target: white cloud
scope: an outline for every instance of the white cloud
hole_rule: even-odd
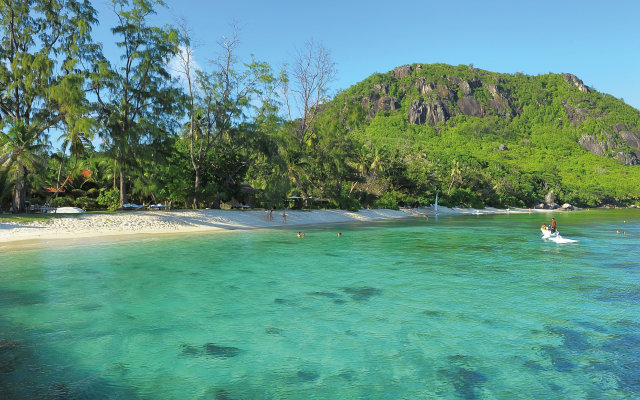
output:
[[[185,74],[187,61],[188,60],[192,82],[195,80],[195,70],[202,70],[196,59],[194,49],[183,46],[180,46],[179,53],[170,60],[168,66],[169,72],[171,73],[172,77],[180,81],[182,85],[187,86],[187,79]]]

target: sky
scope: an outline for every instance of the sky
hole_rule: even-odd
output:
[[[181,18],[185,20],[198,47],[195,54],[198,64],[206,68],[208,60],[214,59],[219,51],[218,43],[221,38],[232,34],[234,22],[238,27],[240,43],[237,54],[241,61],[248,61],[251,53],[258,60],[268,62],[276,71],[284,63],[293,63],[298,49],[302,49],[308,40],[320,43],[329,51],[338,71],[337,78],[332,84],[332,91],[344,90],[375,73],[383,73],[403,65],[414,63],[472,64],[477,68],[503,73],[521,73],[532,75],[551,73],[571,73],[583,80],[586,85],[625,101],[640,110],[640,0],[538,0],[534,1],[420,0],[324,0],[320,1],[288,0],[165,0],[167,8],[159,9],[154,19],[155,24],[174,24]],[[94,28],[93,37],[103,45],[108,58],[118,57],[111,31],[114,19],[108,0],[91,0],[99,15],[100,25]]]

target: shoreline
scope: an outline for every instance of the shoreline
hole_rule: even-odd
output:
[[[439,206],[437,214],[433,207],[415,208],[404,208],[399,210],[379,209],[363,209],[357,212],[341,210],[287,210],[286,224],[282,221],[282,210],[274,210],[272,222],[267,220],[267,212],[263,210],[194,210],[160,211],[137,211],[109,213],[74,214],[48,220],[25,223],[15,222],[0,222],[0,244],[49,243],[65,240],[119,236],[123,237],[147,235],[210,232],[227,232],[236,230],[265,229],[292,226],[307,226],[325,224],[378,221],[414,217],[425,217],[460,215],[477,215],[523,213],[549,213],[557,210],[535,209],[497,209],[493,208],[477,209],[450,208]]]

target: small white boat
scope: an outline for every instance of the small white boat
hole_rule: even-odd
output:
[[[558,232],[557,231],[552,233],[551,229],[546,225],[542,225],[541,230],[543,239],[548,239],[552,237],[556,237],[558,236]]]
[[[542,239],[546,239],[557,243],[575,243],[579,241],[571,239],[565,238],[564,238],[560,235],[558,231],[552,232],[550,228],[551,227],[545,226],[547,225],[542,225],[541,229],[542,235]]]
[[[69,214],[73,213],[74,214],[79,213],[83,213],[86,211],[82,209],[75,207],[59,207],[52,211],[51,212],[59,214]]]

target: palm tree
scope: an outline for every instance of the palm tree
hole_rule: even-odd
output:
[[[94,154],[87,160],[88,164],[88,167],[92,172],[89,180],[95,183],[96,186],[106,188],[110,186],[114,189],[117,189],[117,181],[118,171],[117,164],[115,159],[103,154]]]
[[[69,181],[77,168],[80,157],[86,155],[88,150],[92,148],[91,140],[93,136],[92,130],[93,125],[87,118],[83,118],[76,121],[67,132],[60,136],[58,140],[62,140],[62,149],[64,154],[68,148],[72,157],[74,157],[74,163],[65,180],[61,185],[59,181],[60,175],[58,173],[58,181],[56,186],[56,190],[53,197],[57,197],[58,192],[64,188],[64,187]]]
[[[12,203],[14,212],[25,212],[26,190],[26,180],[27,172],[35,171],[39,166],[43,166],[46,162],[45,155],[45,148],[46,144],[41,141],[36,127],[26,124],[21,120],[12,122],[7,133],[0,133],[0,167],[7,170],[9,183],[14,186]]]
[[[349,194],[360,184],[362,188],[364,188],[374,182],[375,182],[380,172],[385,172],[384,164],[385,154],[378,148],[373,148],[369,145],[364,145],[358,149],[355,159],[352,162],[348,163],[360,173],[360,179],[353,181]]]

